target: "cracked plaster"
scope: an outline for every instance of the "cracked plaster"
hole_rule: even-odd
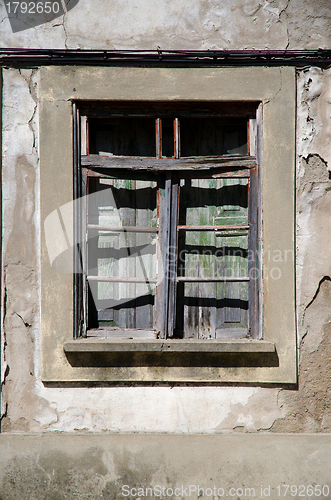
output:
[[[296,391],[283,389],[250,387],[119,387],[77,388],[46,387],[41,382],[38,278],[39,220],[38,181],[39,177],[38,146],[38,71],[6,69],[4,75],[4,164],[4,241],[6,301],[4,324],[7,345],[5,351],[7,368],[3,394],[4,402],[2,428],[4,432],[44,431],[141,432],[259,432],[303,429],[322,431],[330,430],[331,419],[328,415],[327,404],[328,385],[322,384],[318,390],[318,402],[309,403],[318,383],[318,370],[328,373],[328,364],[321,366],[319,350],[327,351],[330,316],[328,312],[330,281],[323,276],[330,276],[328,264],[311,253],[329,245],[325,238],[329,222],[328,212],[330,191],[327,163],[320,154],[319,144],[323,145],[323,138],[317,135],[328,133],[323,112],[323,105],[317,101],[323,99],[330,81],[329,72],[313,69],[300,72],[298,83],[299,118],[298,137],[298,162],[300,166],[298,178],[298,262],[303,266],[303,276],[310,273],[311,280],[301,279],[298,290],[299,304],[299,335],[302,340],[300,358],[303,389]],[[12,136],[20,137],[20,141],[11,141]],[[312,381],[311,373],[316,373],[316,382]],[[303,408],[310,403],[307,413]]]
[[[285,416],[275,421],[271,430],[277,432],[330,432],[330,422],[331,366],[329,357],[331,336],[331,315],[330,311],[331,275],[329,248],[331,248],[331,223],[330,219],[331,185],[329,174],[331,163],[330,149],[331,121],[330,103],[331,87],[331,71],[314,68],[307,68],[298,73],[297,182],[297,303],[299,359],[299,391],[284,391],[279,392],[279,402],[284,410]]]
[[[308,0],[235,0],[192,2],[181,0],[176,2],[151,0],[147,2],[143,0],[112,0],[106,4],[100,0],[96,0],[92,3],[87,0],[80,0],[76,6],[59,18],[39,26],[16,33],[12,33],[4,5],[0,5],[0,34],[3,47],[64,48],[125,49],[155,49],[159,47],[166,50],[177,49],[265,49],[329,48],[330,43],[331,6],[329,0],[318,0],[313,4]]]
[[[7,432],[52,431],[220,432],[245,431],[331,432],[330,395],[330,313],[330,259],[331,237],[329,212],[331,191],[331,153],[329,147],[331,136],[331,72],[312,67],[298,73],[297,186],[297,269],[298,333],[300,349],[300,367],[299,390],[249,387],[160,387],[64,388],[43,386],[40,373],[39,274],[39,232],[38,95],[38,70],[4,70],[3,149],[3,202],[4,218],[3,237],[5,304],[2,375],[3,389],[2,430]],[[278,49],[330,47],[331,2],[320,0],[316,2],[249,0],[195,3],[189,6],[187,2],[167,3],[135,1],[125,5],[117,0],[110,2],[107,15],[102,15],[102,3],[80,0],[78,6],[58,20],[14,35],[4,14],[4,6],[0,5],[0,32],[3,46],[69,48],[157,48],[176,49],[185,48]]]

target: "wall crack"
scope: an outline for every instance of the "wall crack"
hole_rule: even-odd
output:
[[[37,70],[34,68],[28,78],[26,78],[22,73],[20,69],[19,72],[22,77],[23,77],[26,82],[28,86],[29,93],[35,104],[34,107],[32,114],[30,118],[27,123],[31,132],[32,132],[33,136],[33,138],[32,153],[37,151],[36,150],[37,143],[36,136],[36,132],[34,127],[33,124],[37,110],[38,106],[38,99],[35,90],[33,82],[33,78]]]
[[[313,297],[304,309],[303,315],[302,322],[304,321],[305,314],[308,308],[313,304],[317,297],[319,293],[321,285],[326,281],[330,281],[331,283],[331,277],[329,276],[323,276],[323,277],[319,282],[317,289]]]
[[[19,313],[15,312],[15,313],[22,321],[25,327],[28,327],[26,328],[33,326],[24,320],[24,319]]]

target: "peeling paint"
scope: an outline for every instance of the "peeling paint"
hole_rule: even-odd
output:
[[[298,388],[218,386],[174,387],[165,386],[143,387],[49,387],[41,383],[40,322],[40,297],[39,122],[38,69],[4,69],[3,106],[3,283],[1,368],[2,405],[1,409],[2,431],[7,432],[165,432],[183,433],[248,432],[331,432],[330,390],[330,338],[331,260],[329,254],[331,246],[330,210],[331,202],[331,71],[313,67],[297,70],[297,271],[298,335],[300,370]],[[107,7],[107,15],[102,15],[105,4],[97,0],[91,6],[81,0],[79,7],[63,15],[62,22],[43,25],[27,31],[13,34],[4,12],[4,5],[0,4],[0,32],[3,46],[22,47],[148,49],[152,48],[183,49],[221,48],[228,49],[285,49],[330,47],[331,39],[330,31],[331,8],[329,0],[320,0],[316,4],[305,0],[245,0],[217,2],[166,2],[135,0],[131,2],[112,0]],[[47,459],[41,458],[34,467],[25,466],[40,479],[40,495],[44,494],[44,487],[52,491],[53,498],[61,498],[60,490],[52,486],[53,476]],[[103,484],[104,497],[110,498],[117,492],[116,473]],[[123,469],[135,458],[123,457]]]
[[[0,5],[0,26],[2,46],[13,47],[120,49],[154,49],[158,47],[170,50],[174,49],[278,49],[276,50],[330,47],[330,28],[331,7],[329,0],[321,0],[313,4],[308,0],[235,0],[193,2],[180,1],[176,3],[138,0],[132,2],[116,0],[108,1],[106,13],[103,1],[95,0],[92,6],[81,0],[78,6],[64,14],[62,22],[49,22],[36,28],[16,33],[12,33],[4,5]]]

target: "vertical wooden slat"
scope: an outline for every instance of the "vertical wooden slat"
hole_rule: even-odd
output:
[[[82,261],[81,244],[83,240],[81,220],[81,172],[80,165],[81,149],[80,126],[80,117],[78,107],[74,101],[73,106],[73,160],[74,164],[73,173],[74,178],[73,181],[73,197],[74,201],[73,208],[73,215],[74,225],[73,229],[74,235],[73,264],[73,287],[74,315],[73,319],[74,325],[74,338],[82,336],[83,320],[83,298],[82,275]]]
[[[87,236],[87,191],[88,187],[87,186],[88,182],[87,169],[83,168],[81,172],[82,182],[81,212],[82,214],[82,232],[81,236],[82,258],[82,309],[83,317],[82,336],[86,338],[88,320],[87,316],[88,312],[87,305]]]
[[[160,159],[162,155],[162,128],[161,120],[160,118],[156,118],[155,124],[156,132],[156,158]]]
[[[171,194],[172,189],[171,174],[167,174],[165,181],[165,194],[163,216],[163,264],[163,286],[162,309],[162,317],[161,330],[160,334],[161,338],[166,338],[167,334],[168,320],[168,312],[169,290],[169,263],[170,257],[169,253],[170,249],[170,236],[171,214]]]
[[[258,168],[257,177],[257,189],[258,193],[257,204],[258,205],[257,212],[257,241],[256,246],[259,258],[259,268],[260,274],[258,282],[258,287],[256,301],[257,299],[257,314],[259,319],[256,333],[258,338],[262,338],[263,332],[263,324],[262,301],[263,290],[262,283],[262,226],[261,228],[262,220],[261,214],[262,206],[262,145],[263,135],[262,118],[263,106],[261,102],[257,109],[256,116],[255,132],[256,136],[255,140],[256,148],[256,155]]]
[[[184,296],[183,314],[184,334],[186,338],[198,338],[199,334],[199,306],[198,302],[199,290],[199,284],[195,282],[184,284]],[[184,221],[185,225],[199,225],[199,220],[198,216],[199,210],[199,179],[185,179],[185,183],[181,190],[181,202],[184,212]],[[195,254],[195,249],[199,244],[199,233],[195,231],[185,232],[185,246],[188,251],[185,256],[185,276],[199,276],[199,255]]]
[[[215,337],[215,309],[216,283],[199,283],[198,288],[198,294],[197,298],[199,307],[198,336],[202,339]],[[215,194],[216,180],[212,179],[200,179],[198,182],[198,194],[199,206],[197,212],[197,223],[200,225],[213,225],[215,217]],[[204,277],[212,277],[214,273],[214,268],[213,264],[214,258],[211,254],[211,250],[214,245],[215,240],[215,236],[214,232],[208,231],[202,231],[198,233],[198,247],[199,251],[198,264],[198,268],[199,276]]]
[[[257,123],[255,118],[250,118],[248,122],[248,154],[251,156],[256,156],[257,152]]]
[[[168,292],[169,296],[168,305],[168,321],[167,336],[173,336],[175,325],[176,284],[177,252],[177,235],[178,213],[179,181],[177,177],[173,176],[171,184],[171,203],[170,226],[170,233],[169,272],[169,288]]]
[[[140,180],[136,182],[136,223],[137,227],[151,227],[156,224],[156,187],[154,182]],[[152,244],[155,242],[156,235],[148,233],[136,233],[136,277],[146,278],[155,278],[156,272],[156,256],[153,250],[157,246]],[[141,305],[137,304],[136,309],[136,328],[147,329],[153,327],[153,304]],[[136,284],[136,296],[139,301],[139,297],[154,296],[154,305],[155,303],[155,293],[154,286],[147,283],[143,284]],[[146,191],[150,194],[146,196]],[[144,251],[148,248],[148,252]]]
[[[98,213],[97,196],[98,187],[99,183],[99,179],[93,178],[87,178],[87,190],[88,196],[86,199],[86,207],[87,219],[89,223],[93,222],[98,223],[99,221]],[[86,318],[87,324],[87,328],[98,327],[97,306],[96,301],[98,288],[98,284],[94,282],[87,284],[87,296],[86,300],[87,306],[87,313]],[[98,238],[96,232],[88,232],[88,240],[86,250],[86,275],[93,274],[97,268]]]
[[[248,264],[248,270],[250,278],[249,293],[249,318],[250,336],[253,338],[258,338],[259,334],[259,315],[258,300],[260,272],[259,254],[257,245],[258,241],[258,168],[253,168],[250,173],[249,209],[249,223],[250,227],[249,234],[249,243],[248,245],[250,258]]]
[[[175,118],[174,121],[174,137],[175,145],[174,150],[175,154],[175,158],[180,158],[180,123],[178,118]]]
[[[230,337],[230,331],[235,332],[235,336],[245,336],[247,333],[248,322],[247,313],[247,283],[219,283],[217,286],[217,300],[219,304],[218,310],[217,327],[217,337]],[[220,198],[217,204],[218,215],[215,221],[219,224],[240,225],[244,225],[248,223],[248,216],[247,193],[248,188],[246,179],[220,179],[218,192]],[[247,276],[247,234],[244,230],[236,233],[233,230],[228,232],[222,231],[216,238],[217,251],[220,256],[217,260],[217,270],[218,276],[237,277]]]
[[[80,119],[80,125],[81,145],[81,155],[85,155],[89,154],[87,152],[88,145],[87,140],[88,140],[87,135],[87,117],[85,116],[81,116]]]

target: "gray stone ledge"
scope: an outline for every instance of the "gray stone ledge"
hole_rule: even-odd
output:
[[[266,341],[246,339],[242,340],[220,340],[216,341],[202,340],[139,340],[139,341],[128,339],[86,339],[84,338],[65,342],[63,347],[66,353],[97,352],[166,352],[199,353],[203,352],[208,353],[275,353],[275,343]]]

